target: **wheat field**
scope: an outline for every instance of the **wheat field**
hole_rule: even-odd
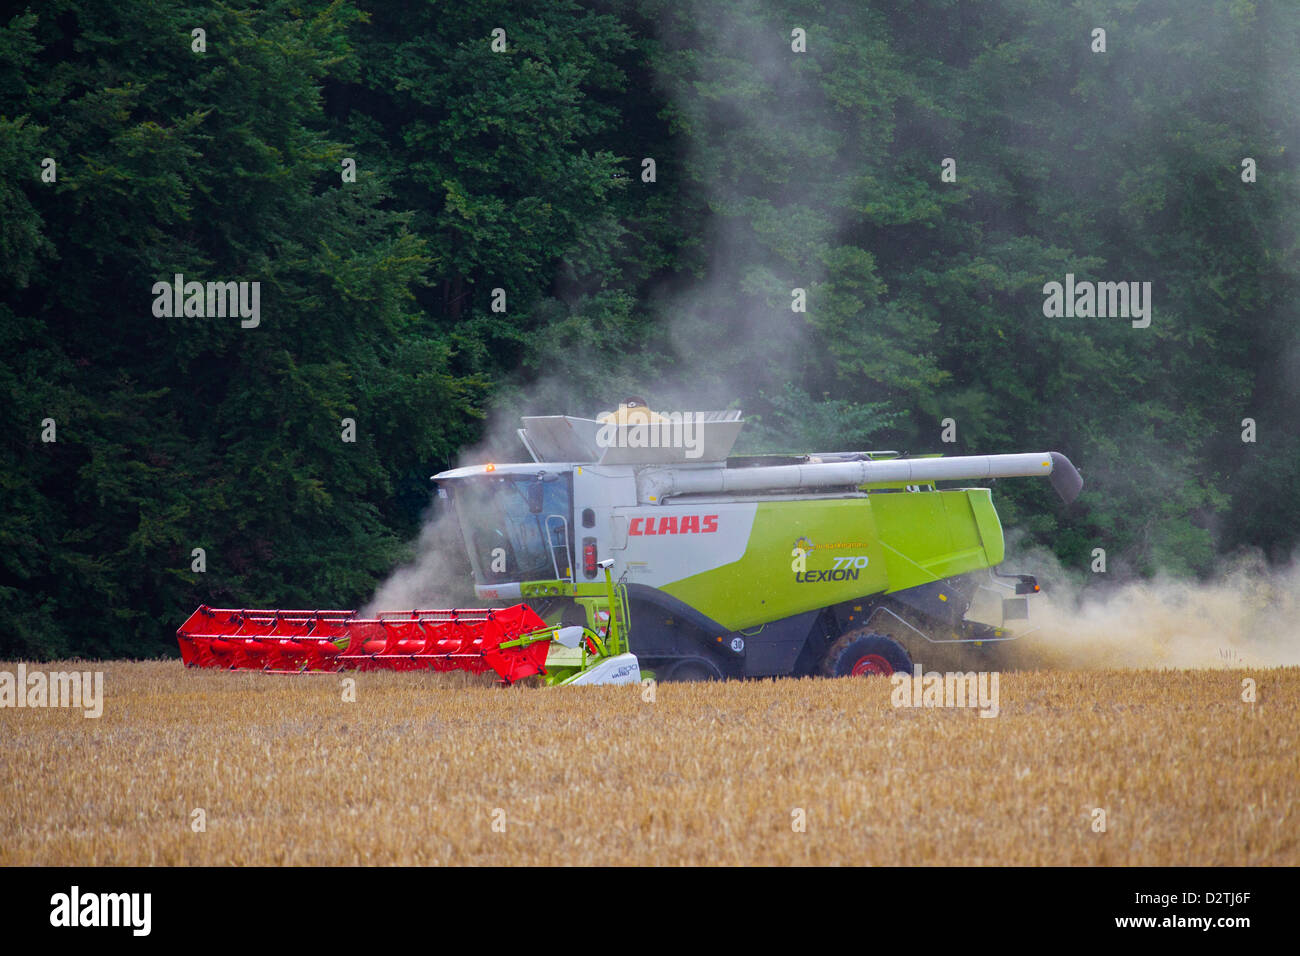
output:
[[[186,670],[177,662],[40,665],[46,670],[98,667],[104,671],[104,713],[96,720],[71,710],[0,709],[0,864],[390,864],[995,864],[1226,865],[1299,863],[1300,668],[1003,673],[998,717],[981,718],[972,710],[894,708],[886,678],[817,679],[596,688],[499,687],[465,675],[355,674],[355,701],[346,701],[341,675],[302,677]],[[1257,682],[1257,701],[1242,702],[1244,676]]]

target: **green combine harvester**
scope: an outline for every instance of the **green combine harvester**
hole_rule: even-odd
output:
[[[433,476],[441,496],[450,500],[463,533],[480,599],[496,602],[523,601],[549,623],[604,634],[613,623],[623,656],[662,680],[688,680],[821,674],[832,676],[910,672],[919,649],[956,644],[983,646],[1011,639],[1006,622],[1028,618],[1028,598],[1040,589],[1033,575],[994,572],[1004,557],[1004,537],[989,487],[937,488],[936,483],[1024,476],[1046,477],[1067,504],[1077,497],[1083,482],[1070,460],[1057,452],[967,457],[902,457],[893,452],[841,452],[786,456],[728,457],[743,425],[739,411],[658,415],[631,399],[616,412],[594,419],[554,416],[525,418],[519,436],[532,462],[467,466]],[[546,662],[547,674],[571,676],[583,669],[585,648],[552,643]],[[972,602],[981,590],[998,595],[999,624],[965,619]],[[610,571],[619,584],[611,589],[602,578]]]
[[[199,607],[177,632],[187,666],[299,673],[354,669],[495,671],[506,684],[535,676],[557,685],[636,683],[648,677],[677,681],[809,675],[846,676],[910,672],[919,653],[930,663],[946,648],[988,648],[1013,637],[1006,621],[1028,619],[1028,598],[1040,589],[1033,575],[996,572],[1005,555],[1003,533],[988,487],[937,488],[937,483],[1029,476],[1047,477],[1067,504],[1079,494],[1083,481],[1069,460],[1057,452],[965,457],[903,457],[893,452],[839,452],[786,456],[729,456],[743,424],[739,411],[659,415],[632,399],[600,418],[526,417],[519,436],[532,462],[467,466],[433,475],[440,497],[448,500],[461,527],[480,599],[509,607],[388,611],[369,619],[344,610],[259,610]],[[998,622],[968,619],[974,600],[996,594]]]

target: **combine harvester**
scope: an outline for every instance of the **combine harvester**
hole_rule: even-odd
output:
[[[183,659],[189,665],[299,673],[364,669],[495,671],[506,684],[539,674],[551,685],[633,683],[645,676],[689,680],[819,674],[840,676],[910,671],[916,647],[994,644],[1015,637],[1004,624],[1029,617],[1027,598],[1040,590],[1033,575],[997,573],[1005,553],[1002,529],[988,487],[938,488],[936,483],[1027,476],[1047,477],[1066,504],[1078,497],[1083,479],[1059,452],[958,457],[902,457],[894,452],[842,452],[784,456],[728,457],[743,425],[739,411],[658,415],[632,399],[597,420],[564,416],[526,417],[519,435],[533,462],[467,466],[432,476],[458,518],[481,600],[517,603],[504,608],[399,611],[363,619],[348,611],[263,611],[200,607],[177,632]],[[966,619],[975,595],[983,589],[1001,597],[1001,625]]]

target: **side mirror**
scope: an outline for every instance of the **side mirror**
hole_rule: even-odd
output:
[[[536,515],[541,513],[543,509],[543,488],[540,481],[535,481],[529,485],[527,493],[527,499],[530,513]]]

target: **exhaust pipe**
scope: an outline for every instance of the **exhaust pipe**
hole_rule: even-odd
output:
[[[648,468],[638,476],[638,498],[643,503],[661,503],[665,498],[688,494],[719,494],[785,490],[792,491],[882,483],[948,481],[1033,476],[1050,478],[1053,488],[1066,504],[1074,502],[1084,485],[1080,474],[1067,457],[1057,452],[1038,453],[821,463],[745,468]]]

